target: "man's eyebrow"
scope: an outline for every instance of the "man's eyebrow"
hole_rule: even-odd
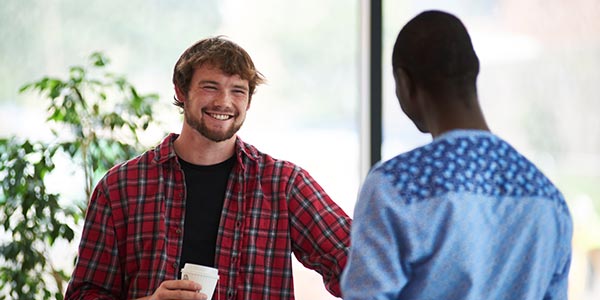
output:
[[[201,84],[209,84],[218,85],[220,84],[216,81],[210,80],[202,80],[198,82],[199,86]]]

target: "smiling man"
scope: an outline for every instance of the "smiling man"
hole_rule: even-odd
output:
[[[80,245],[78,260],[66,293],[65,299],[207,299],[200,286],[190,280],[178,280],[181,269],[188,262],[217,268],[220,277],[214,299],[294,299],[291,253],[295,255],[301,263],[321,274],[328,290],[335,296],[340,296],[339,277],[345,265],[348,251],[351,219],[330,198],[305,170],[292,163],[273,158],[241,140],[236,134],[244,122],[256,87],[264,81],[246,51],[234,43],[220,36],[199,41],[182,54],[174,68],[175,104],[183,109],[184,121],[180,134],[170,134],[156,148],[111,169],[97,185],[90,201]]]

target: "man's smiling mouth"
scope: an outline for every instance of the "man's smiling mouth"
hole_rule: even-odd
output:
[[[225,114],[207,113],[210,116],[215,119],[220,120],[227,120],[233,117],[233,116]]]

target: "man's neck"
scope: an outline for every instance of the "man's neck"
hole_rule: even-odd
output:
[[[224,161],[231,157],[234,153],[235,149],[236,136],[235,135],[227,141],[217,142],[210,140],[194,130],[185,130],[185,128],[174,142],[174,145],[177,155],[187,162],[198,165],[213,165]]]
[[[430,102],[431,104],[427,106],[428,112],[424,115],[428,116],[426,119],[430,132],[434,138],[448,131],[456,129],[473,129],[489,131],[489,128],[479,105],[476,99],[473,99],[468,106],[446,105],[441,105]],[[461,103],[456,99],[445,101],[439,101],[435,103]]]

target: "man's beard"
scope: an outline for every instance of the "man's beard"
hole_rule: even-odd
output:
[[[244,120],[243,120],[238,124],[234,123],[228,130],[224,131],[215,131],[208,128],[205,123],[199,120],[190,114],[189,114],[187,110],[184,110],[184,117],[187,124],[198,132],[205,137],[215,142],[221,142],[229,139],[234,136],[241,127]]]

